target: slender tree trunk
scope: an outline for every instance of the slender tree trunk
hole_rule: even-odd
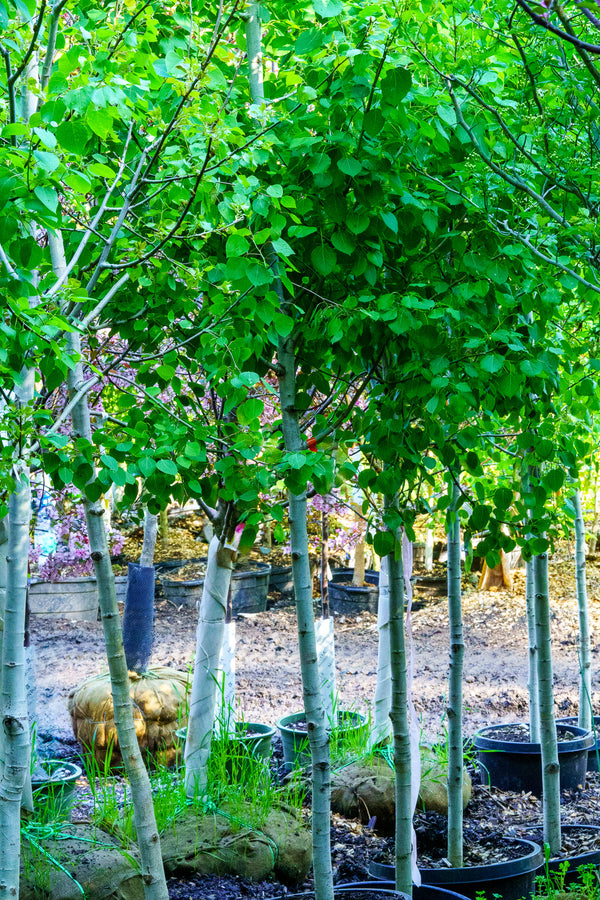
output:
[[[130,783],[135,825],[141,860],[141,872],[146,900],[169,900],[148,774],[143,761],[134,726],[132,706],[129,692],[130,682],[123,644],[122,630],[106,531],[103,522],[104,508],[101,500],[92,503],[84,494],[84,506],[88,536],[97,584],[108,662],[118,741],[126,774]],[[72,410],[73,434],[92,444],[93,434],[87,397],[84,393]],[[64,273],[65,263],[62,234],[49,235],[51,253],[55,274],[60,277]],[[82,364],[78,363],[68,374],[69,399],[74,399],[85,384]],[[75,332],[68,335],[68,348],[76,358],[81,356],[81,339],[79,333]]]
[[[534,563],[532,558],[526,562],[526,587],[525,591],[528,638],[528,684],[530,736],[532,741],[538,743],[540,739],[540,722],[538,676],[538,654],[535,606],[535,590]]]
[[[460,492],[459,484],[453,481],[452,490],[452,510],[455,514],[455,519],[451,522],[447,538],[448,554],[447,568],[450,644],[449,701],[447,710],[448,718],[448,777],[447,781],[448,801],[448,859],[453,867],[463,867],[463,807],[462,802],[463,762],[462,711],[462,685],[464,646],[462,621],[460,523],[458,512],[458,503]]]
[[[560,851],[561,841],[560,798],[560,770],[558,758],[557,737],[554,713],[553,674],[552,667],[548,569],[548,554],[544,553],[534,557],[536,627],[538,652],[538,676],[543,792],[542,802],[543,816],[544,842],[548,844],[553,855]]]
[[[1,735],[3,756],[0,783],[0,897],[18,897],[20,864],[20,818],[23,793],[26,786],[30,760],[30,739],[26,689],[24,641],[28,567],[30,545],[31,493],[26,455],[21,455],[14,460],[13,475],[16,486],[9,499],[8,554],[6,569],[6,592],[4,610],[1,681],[2,725]],[[34,396],[34,372],[30,371],[24,374],[23,382],[15,391],[18,405],[25,406]]]
[[[428,572],[433,570],[434,533],[434,529],[432,524],[427,527],[425,545],[425,568]]]
[[[354,561],[354,570],[352,583],[356,586],[362,586],[365,582],[365,544],[362,540],[355,546]]]
[[[169,531],[168,516],[167,509],[161,509],[159,519],[159,537],[162,545],[165,546],[168,544],[169,536]]]
[[[401,555],[393,550],[387,557],[389,580],[390,614],[390,649],[392,692],[390,716],[392,722],[394,739],[395,792],[395,867],[396,889],[412,895],[412,813],[411,790],[411,751],[408,712],[407,669],[404,628],[404,576]]]
[[[321,685],[321,693],[326,716],[331,728],[336,727],[335,717],[337,705],[336,698],[335,644],[334,629],[334,619],[330,614],[328,594],[328,580],[329,552],[328,543],[329,535],[327,510],[323,509],[321,520],[321,571],[320,580],[322,617],[315,622],[315,626],[318,661]]]
[[[312,788],[313,796],[312,819],[313,865],[316,900],[333,900],[333,880],[330,839],[330,803],[331,775],[329,735],[321,696],[312,595],[312,582],[308,550],[307,511],[306,492],[300,494],[289,494],[289,514],[293,577],[295,592],[304,705],[307,722],[312,764]],[[295,405],[296,389],[294,332],[286,338],[280,337],[278,348],[278,379],[285,449],[289,452],[302,452],[303,444],[299,426],[299,416]],[[264,101],[262,70],[262,52],[259,2],[250,2],[246,19],[246,38],[251,98],[254,104]],[[273,247],[268,247],[268,262],[275,276],[274,285],[282,312],[295,315],[286,302],[278,272],[278,259]]]
[[[371,747],[387,743],[392,735],[392,725],[390,717],[392,689],[392,683],[390,653],[390,590],[388,557],[384,556],[381,560],[379,579],[379,592],[377,622],[378,636],[378,652],[377,675],[374,702],[374,721],[370,739]]]
[[[530,736],[531,740],[536,743],[540,743],[540,724],[538,674],[538,639],[536,627],[534,562],[531,558],[526,563],[525,595],[526,605],[526,614],[528,637],[528,680],[527,684],[528,692]],[[529,465],[524,472],[522,478],[522,492],[526,494],[530,489],[531,478],[534,473]],[[532,535],[528,530],[526,539],[531,539]]]
[[[146,508],[144,516],[143,543],[139,564],[141,567],[152,567],[154,564],[154,557],[158,528],[158,516],[150,513]]]
[[[205,796],[207,781],[207,765],[210,752],[217,701],[217,677],[224,639],[227,600],[233,565],[233,553],[229,552],[220,537],[215,534],[209,546],[206,572],[198,619],[195,660],[185,750],[185,785],[188,798]]]
[[[586,581],[585,534],[585,526],[583,516],[580,491],[576,490],[573,496],[575,511],[575,553],[576,585],[579,625],[579,662],[580,666],[579,681],[579,692],[578,725],[588,730],[592,728],[593,720],[591,698],[591,652],[589,610]]]

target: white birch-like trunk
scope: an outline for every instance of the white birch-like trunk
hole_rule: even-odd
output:
[[[312,764],[312,833],[315,900],[333,900],[333,877],[330,838],[330,808],[331,772],[329,735],[321,695],[315,632],[311,574],[308,551],[307,508],[306,492],[299,495],[289,493],[289,514],[292,566],[296,603],[304,708],[307,722]],[[284,443],[287,452],[302,452],[303,445],[295,401],[296,389],[294,331],[287,338],[280,337],[278,344],[278,381]],[[262,47],[259,2],[250,2],[246,16],[246,36],[251,102],[257,104],[264,101],[262,69]],[[274,284],[281,311],[294,318],[295,312],[286,302],[278,270],[278,258],[272,246],[267,246],[267,259],[275,277]]]
[[[196,638],[196,650],[185,749],[185,787],[188,798],[204,797],[207,786],[207,765],[210,752],[217,705],[218,672],[224,638],[227,601],[233,565],[232,554],[226,552],[219,537],[214,535],[209,546],[206,572],[200,606]]]
[[[593,718],[591,698],[591,653],[589,609],[586,580],[585,527],[582,508],[580,491],[576,490],[573,497],[575,509],[575,554],[576,586],[579,626],[579,692],[578,723],[580,727],[590,730],[593,724]]]
[[[352,584],[355,586],[363,586],[365,582],[365,571],[366,567],[365,554],[365,543],[361,540],[356,546],[354,552],[354,570]]]
[[[392,686],[390,652],[390,594],[388,556],[381,558],[379,578],[379,592],[377,622],[378,636],[378,651],[377,676],[374,700],[374,720],[370,738],[370,746],[374,747],[388,742],[392,735],[392,725],[390,716],[392,693]]]
[[[320,618],[315,621],[315,634],[320,682],[320,690],[324,709],[330,728],[334,728],[336,724],[335,717],[337,709],[334,630],[334,620],[332,616],[326,618]]]
[[[154,811],[150,781],[142,757],[135,731],[130,693],[130,680],[124,651],[120,617],[106,530],[103,523],[104,507],[102,500],[91,502],[84,496],[84,508],[92,561],[97,582],[100,609],[103,626],[114,708],[114,719],[125,771],[130,784],[135,826],[141,861],[141,873],[146,900],[168,900],[168,893]],[[74,434],[93,444],[93,433],[87,396],[83,391],[80,398],[73,407],[71,416]],[[60,278],[66,267],[62,236],[59,232],[48,236],[55,274]],[[68,375],[69,398],[73,401],[85,385],[82,364],[78,362]],[[81,338],[79,332],[68,334],[68,347],[74,357],[81,357]]]
[[[528,679],[527,686],[528,690],[530,735],[532,742],[540,743],[540,723],[538,677],[538,656],[535,608],[535,584],[533,559],[526,561],[525,597],[526,601],[526,612],[528,635]]]
[[[215,720],[215,729],[217,734],[226,733],[230,735],[235,735],[235,676],[236,666],[235,649],[236,635],[235,622],[231,621],[224,624],[224,633],[222,649],[217,674],[217,706]]]
[[[561,847],[560,788],[560,769],[558,757],[557,734],[554,712],[553,674],[552,667],[550,616],[548,570],[548,554],[544,553],[534,557],[535,603],[538,656],[538,677],[543,794],[542,799],[544,842],[548,844],[552,855],[556,855]]]
[[[425,547],[425,567],[426,571],[433,571],[434,538],[434,530],[432,526],[427,528],[426,532]]]
[[[0,897],[18,897],[20,870],[20,828],[21,804],[28,777],[30,760],[30,736],[27,704],[24,642],[28,568],[30,545],[31,493],[27,457],[22,453],[13,462],[14,490],[9,499],[8,550],[6,565],[6,586],[1,664],[1,717],[2,767],[0,774]],[[21,385],[15,388],[16,403],[24,407],[32,400],[34,391],[34,371],[25,371]]]
[[[456,514],[450,526],[447,538],[448,553],[447,568],[450,644],[449,699],[447,710],[448,720],[448,772],[447,783],[448,805],[448,857],[452,867],[463,867],[463,797],[462,793],[463,775],[462,696],[462,683],[464,648],[462,618],[460,524],[457,507],[460,491],[459,485],[455,481],[452,486],[452,509]]]

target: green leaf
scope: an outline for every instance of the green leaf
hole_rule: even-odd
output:
[[[340,252],[347,255],[351,255],[354,251],[356,247],[356,242],[350,235],[345,232],[337,230],[333,233],[331,240],[334,247]]]
[[[555,468],[545,472],[542,476],[542,482],[547,489],[554,493],[558,491],[562,488],[565,477],[565,472],[561,469]]]
[[[273,316],[273,325],[278,334],[283,337],[287,337],[292,331],[294,327],[294,320],[290,317],[277,312]]]
[[[398,232],[398,224],[396,216],[391,212],[382,212],[381,217],[386,226],[395,234],[399,233]]]
[[[245,255],[248,251],[250,247],[249,241],[242,235],[235,233],[228,237],[226,244],[226,255],[229,257],[240,257]]]
[[[69,153],[76,155],[80,155],[91,136],[90,130],[81,118],[70,118],[60,124],[57,128],[55,133],[59,143],[62,148]]]
[[[161,459],[156,462],[156,468],[160,471],[168,475],[175,476],[178,474],[178,470],[177,466],[173,460],[169,459]]]
[[[42,170],[48,173],[54,172],[60,165],[60,159],[56,154],[45,151],[36,150],[32,153]]]
[[[250,398],[240,405],[237,410],[237,415],[239,423],[243,425],[248,425],[262,414],[264,410],[264,404],[259,398]]]
[[[409,70],[403,67],[398,67],[388,71],[382,81],[381,86],[383,98],[387,103],[394,106],[405,97],[412,85],[412,78]]]
[[[334,269],[336,265],[337,259],[336,255],[333,249],[326,245],[322,245],[313,249],[311,253],[311,259],[315,268],[321,275],[325,276],[331,273]]]
[[[273,248],[277,254],[284,256],[290,256],[294,254],[294,250],[289,244],[289,243],[282,238],[280,238],[272,242]]]
[[[345,174],[351,177],[354,177],[362,171],[363,167],[359,160],[351,158],[344,158],[339,160],[337,164],[338,168]]]
[[[482,358],[480,365],[483,370],[493,374],[498,372],[502,369],[504,362],[504,358],[498,354],[492,353]]]
[[[87,167],[87,170],[91,175],[99,177],[112,179],[115,175],[114,171],[108,166],[102,163],[98,162],[94,162]]]
[[[34,188],[34,195],[40,200],[44,206],[53,212],[56,212],[58,205],[58,194],[54,189],[39,185]]]
[[[346,223],[350,231],[355,234],[359,234],[365,231],[369,226],[370,221],[369,216],[365,213],[352,212],[348,217]]]
[[[341,14],[343,10],[343,4],[342,0],[313,0],[313,7],[315,12],[322,18],[330,18]]]
[[[376,554],[381,557],[384,557],[393,552],[394,548],[394,535],[389,531],[377,531],[374,536],[373,546]]]
[[[284,192],[281,184],[277,184],[275,185],[271,185],[267,187],[266,192],[270,197],[277,198],[281,198]]]
[[[86,120],[92,132],[102,139],[104,139],[113,131],[113,118],[105,108],[96,109],[93,107],[89,107],[86,114]]]

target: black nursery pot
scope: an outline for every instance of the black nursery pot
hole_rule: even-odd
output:
[[[537,743],[511,741],[489,736],[490,733],[497,733],[514,726],[508,723],[482,729],[473,736],[473,744],[476,749],[481,783],[491,785],[503,790],[518,792],[529,791],[537,797],[541,797],[542,787],[541,745]],[[560,790],[576,790],[585,784],[585,779],[589,749],[594,742],[593,734],[575,726],[557,724],[558,744],[558,756],[560,768]],[[577,736],[575,739],[561,740],[561,736],[569,732]]]
[[[523,855],[516,859],[476,866],[469,866],[458,868],[420,869],[422,880],[427,886],[442,888],[451,892],[455,890],[470,900],[476,900],[478,893],[484,892],[487,899],[497,894],[504,900],[525,900],[531,896],[533,892],[536,872],[543,862],[543,854],[540,846],[531,841],[516,838],[510,840],[522,847]],[[370,863],[369,875],[386,881],[395,879],[395,867],[374,863]],[[414,892],[415,900],[426,900],[425,896],[421,897]]]
[[[411,900],[404,892],[397,891],[392,883],[386,884],[385,887],[369,882],[334,885],[334,896],[335,900],[389,900]],[[314,890],[300,893],[285,895],[285,900],[314,900],[315,896]]]
[[[593,732],[595,736],[595,743],[588,749],[587,771],[592,772],[599,772],[598,762],[600,755],[600,716],[595,716],[593,720]],[[577,717],[562,717],[556,720],[558,724],[564,724],[570,726],[577,725],[578,721]]]
[[[578,880],[578,867],[592,865],[600,868],[600,849],[580,853],[567,858],[569,865],[564,881],[565,885],[572,884]],[[562,825],[561,830],[564,836],[574,832],[593,832],[600,835],[600,827],[591,825]],[[548,867],[551,872],[558,873],[564,864],[564,860],[549,860]]]
[[[335,612],[345,614],[354,614],[362,611],[377,612],[379,591],[379,573],[372,570],[365,570],[365,586],[355,586],[344,582],[351,582],[354,573],[354,569],[335,569],[328,583],[328,594],[331,607]]]
[[[448,889],[431,885],[422,885],[418,887],[413,884],[412,893],[413,900],[469,900],[464,894],[460,894]],[[336,890],[345,891],[351,888],[365,888],[374,890],[374,882],[363,882],[355,885],[349,885],[336,888]],[[394,890],[394,881],[382,881],[377,886],[377,890]],[[399,896],[405,897],[404,893]]]

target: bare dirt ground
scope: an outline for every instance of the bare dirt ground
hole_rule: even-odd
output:
[[[480,592],[473,590],[463,597],[465,654],[464,671],[465,736],[487,723],[527,718],[527,634],[524,603],[524,571],[517,570],[514,591]],[[302,708],[302,692],[294,607],[280,604],[278,608],[254,615],[237,617],[237,703],[245,719],[274,724],[279,717]],[[38,730],[51,732],[60,739],[73,736],[65,701],[70,690],[86,678],[106,670],[101,622],[75,622],[38,616],[31,624],[37,662],[38,705],[37,712]],[[412,639],[414,647],[414,679],[411,693],[427,739],[434,739],[442,732],[448,671],[448,609],[443,597],[430,599],[412,614]],[[577,616],[573,562],[565,553],[550,563],[554,669],[557,711],[562,716],[576,714],[578,661],[577,642]],[[340,705],[366,712],[372,702],[376,681],[377,647],[376,617],[368,612],[355,616],[336,617],[336,659]],[[164,600],[157,602],[155,640],[151,663],[186,671],[192,662],[195,644],[196,610],[176,607]],[[592,644],[600,633],[600,566],[590,562],[588,569]],[[593,712],[600,714],[599,644],[593,647]]]

